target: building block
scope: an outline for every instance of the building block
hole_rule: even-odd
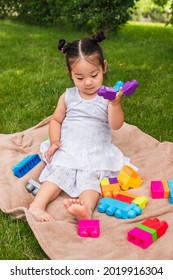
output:
[[[158,239],[157,236],[157,231],[154,229],[147,226],[143,224],[139,224],[137,227],[152,234],[152,240],[153,242],[157,240]]]
[[[89,236],[93,238],[98,238],[100,235],[100,227],[99,220],[79,220],[78,223],[78,235],[82,237],[87,237]]]
[[[128,241],[144,249],[151,245],[151,244],[163,235],[168,227],[168,225],[166,221],[162,221],[162,222],[157,218],[150,218],[144,221],[136,227],[129,231],[128,234]]]
[[[114,178],[104,178],[100,181],[100,185],[102,193],[103,198],[104,196],[109,197],[113,197],[117,194],[120,189],[120,187],[117,179],[116,177]]]
[[[136,203],[137,205],[143,209],[146,207],[146,202],[147,204],[148,200],[145,196],[140,196],[142,197],[136,197],[132,202],[132,203]]]
[[[163,180],[161,181],[151,181],[151,194],[153,199],[158,198],[156,199],[161,198],[168,198],[170,203],[173,204],[173,180],[167,180],[169,181]]]
[[[98,95],[103,97],[105,99],[114,100],[118,91],[119,91],[121,86],[120,87],[119,82],[124,83],[120,81],[118,81],[118,84],[113,87],[103,87],[98,89]],[[139,84],[138,83],[136,80],[132,80],[130,83],[129,81],[122,85],[123,93],[126,97],[128,97],[134,93]]]
[[[105,197],[101,199],[97,208],[100,213],[105,213],[105,211],[107,215],[112,216],[114,215],[115,217],[120,218],[126,219],[129,218],[134,218],[142,213],[142,210],[137,204],[133,203],[131,204],[117,200],[112,198],[106,197]]]
[[[23,177],[26,173],[27,173],[38,164],[41,160],[38,154],[32,154],[34,155],[30,155],[26,157],[15,166],[12,169],[13,172],[15,176],[17,176],[19,178]]]
[[[27,191],[31,193],[35,196],[37,193],[41,185],[39,183],[32,179],[30,179],[27,183],[27,185],[25,187]]]
[[[160,220],[157,218],[149,218],[142,222],[142,224],[148,227],[155,229],[157,232],[157,238],[159,238],[165,233],[167,228],[168,228],[168,226],[167,222],[163,220],[161,223]]]
[[[169,198],[170,192],[168,185],[168,182],[166,180],[162,180],[162,183],[164,191],[164,198]]]
[[[152,234],[139,228],[136,227],[134,228],[128,232],[128,241],[144,249],[151,245],[153,243],[152,238]]]
[[[134,198],[127,195],[118,193],[118,194],[114,196],[115,199],[126,202],[130,204],[131,204],[134,199]]]
[[[120,81],[117,81],[115,85],[112,87],[117,91],[115,92],[119,92],[121,87],[124,85],[124,82]]]
[[[139,85],[139,84],[136,80],[132,80],[131,82],[129,81],[125,83],[122,87],[123,91],[123,94],[127,97],[128,97],[133,94],[136,90],[136,89]]]
[[[152,198],[164,198],[164,188],[162,182],[163,181],[151,181],[151,188]]]
[[[142,184],[143,180],[139,177],[137,172],[130,167],[131,166],[124,165],[120,172],[118,176],[118,181],[120,186],[122,190],[128,190],[130,188],[137,188]]]
[[[173,204],[173,180],[168,180],[168,185],[170,193],[169,200],[170,203]]]

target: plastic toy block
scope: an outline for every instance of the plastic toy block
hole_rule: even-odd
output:
[[[99,220],[79,220],[78,223],[78,235],[82,237],[87,237],[89,236],[93,238],[98,238],[100,235],[100,227]]]
[[[129,81],[125,83],[122,87],[123,91],[123,94],[127,97],[128,97],[133,94],[136,90],[136,89],[139,85],[137,81],[136,80],[132,80],[130,83]]]
[[[109,185],[105,185],[101,186],[102,196],[105,197],[115,197],[118,193],[120,189],[119,185],[115,184],[111,184]]]
[[[143,209],[146,207],[146,202],[147,204],[148,200],[145,196],[140,196],[142,197],[136,197],[132,202],[132,203],[136,203],[137,205]]]
[[[118,180],[120,187],[124,190],[128,190],[130,188],[137,188],[141,185],[143,181],[138,175],[138,173],[129,166],[124,165],[118,176]]]
[[[121,88],[124,84],[125,83],[121,81],[117,81],[115,85],[113,87],[116,91],[117,92],[121,91],[120,90],[120,86]]]
[[[103,88],[99,88],[98,91],[98,95],[103,97],[104,99],[113,100],[115,99],[117,93],[115,89],[111,87],[101,87]]]
[[[167,228],[168,228],[168,226],[167,222],[163,220],[161,223],[160,220],[157,218],[149,218],[142,222],[142,224],[148,227],[155,229],[157,232],[157,238],[159,238],[165,233]]]
[[[118,184],[118,180],[117,177],[113,177],[115,178],[109,178],[109,183],[112,184]]]
[[[103,198],[104,196],[109,197],[113,197],[119,192],[120,188],[117,178],[116,177],[114,178],[103,178],[100,183],[102,194]]]
[[[168,186],[168,182],[166,180],[162,180],[162,183],[164,191],[164,198],[169,198],[170,194],[170,191]]]
[[[137,227],[152,234],[152,241],[154,242],[158,239],[157,235],[157,231],[154,229],[147,226],[143,224],[139,224]]]
[[[151,218],[146,220],[128,232],[128,241],[129,241],[138,246],[145,249],[146,248],[159,238],[165,233],[168,226],[167,222],[165,221],[160,222],[159,219],[155,218]]]
[[[115,199],[129,203],[129,204],[132,203],[133,199],[134,201],[134,198],[123,194],[118,193],[118,194],[114,196]]]
[[[153,242],[152,238],[152,234],[139,228],[136,227],[134,228],[128,232],[128,241],[144,249],[151,245]]]
[[[139,84],[138,83],[136,80],[132,80],[130,83],[129,81],[124,84],[122,85],[123,81],[122,83],[121,81],[116,82],[118,83],[113,87],[103,87],[98,89],[98,95],[103,97],[105,99],[114,100],[118,91],[120,90],[121,85],[123,90],[123,96],[124,94],[127,98],[128,97],[134,93]],[[120,82],[121,82],[121,84],[120,86]]]
[[[120,194],[133,198],[134,199],[138,196],[135,194],[133,194],[129,192],[125,191],[119,191],[119,195]]]
[[[26,183],[28,184],[24,187],[28,190],[27,191],[31,193],[35,196],[37,193],[41,185],[39,183],[32,179],[31,179]]]
[[[125,202],[120,201],[112,198],[107,197],[103,197],[105,198],[101,199],[97,208],[100,213],[105,213],[110,216],[114,215],[115,217],[120,218],[126,219],[129,218],[134,218],[142,213],[142,209],[137,205],[135,203],[129,204]]]
[[[151,188],[152,198],[164,198],[164,188],[162,182],[163,181],[151,181]]]
[[[168,185],[170,193],[169,200],[170,203],[173,204],[173,180],[168,180]]]
[[[27,173],[38,164],[41,160],[38,154],[32,154],[34,155],[30,155],[26,157],[20,162],[15,166],[12,169],[13,172],[15,176],[17,176],[19,178],[23,177],[26,173]]]
[[[101,187],[102,186],[105,185],[109,185],[110,183],[108,178],[103,178],[100,182]]]

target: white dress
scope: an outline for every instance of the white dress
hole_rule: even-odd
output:
[[[83,99],[80,95],[78,89],[75,87],[66,90],[65,97],[65,101],[67,109],[65,118],[62,124],[61,131],[61,146],[55,153],[52,158],[50,164],[46,162],[45,155],[45,151],[49,148],[50,142],[45,140],[41,145],[40,150],[42,153],[43,160],[47,163],[40,176],[39,180],[42,182],[46,180],[53,182],[72,197],[77,197],[83,191],[87,189],[92,189],[100,192],[100,179],[104,177],[115,177],[123,166],[124,164],[128,164],[129,159],[125,158],[122,153],[115,145],[111,143],[111,130],[108,123],[108,101],[99,96],[97,96],[90,100]]]

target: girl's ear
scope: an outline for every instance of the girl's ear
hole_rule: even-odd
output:
[[[107,70],[107,62],[108,61],[104,60],[104,69],[103,73],[105,74]]]

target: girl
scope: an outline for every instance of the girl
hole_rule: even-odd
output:
[[[105,39],[104,33],[100,32],[99,34],[91,38],[84,38],[80,40],[76,40],[71,43],[66,43],[64,39],[60,40],[58,48],[61,52],[66,54],[66,60],[69,73],[74,83],[75,87],[66,89],[59,99],[56,109],[50,122],[49,132],[50,136],[50,142],[46,141],[41,144],[41,151],[43,155],[43,159],[47,164],[40,176],[39,181],[43,182],[41,187],[29,209],[32,214],[40,221],[54,221],[53,217],[46,212],[47,205],[59,195],[63,189],[72,198],[64,200],[64,205],[68,212],[77,219],[91,219],[101,193],[100,186],[100,180],[104,177],[115,177],[127,160],[119,149],[111,143],[111,129],[117,130],[121,127],[124,121],[124,115],[121,104],[122,90],[117,94],[115,100],[111,101],[106,100],[97,95],[98,88],[102,87],[103,77],[106,72],[107,64],[100,46],[101,41]]]

